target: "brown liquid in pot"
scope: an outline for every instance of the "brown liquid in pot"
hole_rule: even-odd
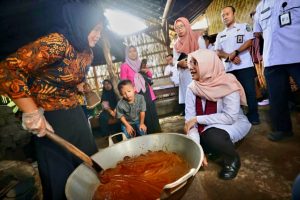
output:
[[[175,153],[157,151],[155,152],[149,152],[134,158],[126,157],[114,168],[107,169],[103,173],[99,175],[102,184],[98,187],[94,195],[94,200],[106,199],[107,200],[115,200],[119,199],[126,200],[140,199],[147,200],[154,200],[160,197],[162,190],[165,185],[174,181],[186,174],[189,170],[188,163],[181,157]]]

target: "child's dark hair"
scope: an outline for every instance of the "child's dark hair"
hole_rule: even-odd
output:
[[[118,84],[118,90],[121,94],[121,88],[122,90],[123,86],[128,85],[132,85],[132,82],[130,80],[124,79],[126,80],[121,80]]]

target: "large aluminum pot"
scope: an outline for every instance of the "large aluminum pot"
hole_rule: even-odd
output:
[[[166,185],[165,186],[159,199],[178,199],[183,196],[183,195],[191,183],[195,175],[198,171],[203,160],[204,155],[201,146],[186,136],[181,134],[173,133],[161,133],[159,134],[153,134],[135,138],[114,144],[113,143],[111,138],[109,138],[110,146],[93,155],[92,158],[96,161],[105,169],[115,167],[118,162],[122,160],[126,156],[137,156],[150,150],[153,151],[163,150],[164,151],[175,152],[183,157],[189,164],[191,168],[189,172],[174,182]],[[95,172],[85,165],[81,163],[70,176],[67,181],[65,191],[67,199],[72,200],[91,200],[95,191],[100,183]],[[124,134],[122,138],[126,138]]]

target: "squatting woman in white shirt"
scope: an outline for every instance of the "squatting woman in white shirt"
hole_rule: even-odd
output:
[[[201,144],[206,152],[221,155],[224,159],[224,164],[219,176],[224,180],[232,179],[236,176],[240,167],[240,158],[234,147],[234,143],[242,139],[249,132],[251,125],[247,118],[242,111],[240,105],[247,105],[244,89],[237,80],[234,75],[225,73],[223,64],[215,52],[204,49],[200,49],[188,55],[188,63],[192,76],[193,81],[188,87],[186,97],[186,120],[185,129],[188,135],[196,142]]]

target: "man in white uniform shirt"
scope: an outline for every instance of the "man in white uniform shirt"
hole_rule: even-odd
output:
[[[178,67],[173,64],[173,54],[170,54],[166,56],[166,60],[168,65],[165,68],[164,72],[164,76],[170,76],[171,81],[175,84],[173,85],[178,85],[179,83],[179,78],[177,68]]]
[[[222,20],[226,28],[221,32],[217,36],[215,44],[215,49],[219,57],[223,60],[225,67],[225,71],[234,74],[238,80],[242,85],[245,91],[247,100],[248,108],[247,118],[254,126],[260,123],[259,119],[255,88],[255,81],[256,73],[252,61],[249,49],[252,43],[252,39],[254,38],[253,33],[251,29],[248,24],[242,23],[235,23],[235,8],[231,6],[228,6],[222,9],[221,14]]]
[[[273,141],[277,141],[293,136],[292,126],[288,104],[289,88],[289,76],[291,76],[299,87],[300,85],[300,15],[300,0],[263,0],[257,5],[254,24],[254,32],[262,32],[264,40],[263,57],[265,69],[264,73],[266,80],[269,94],[270,106],[270,112],[273,131],[268,136],[269,139]]]

